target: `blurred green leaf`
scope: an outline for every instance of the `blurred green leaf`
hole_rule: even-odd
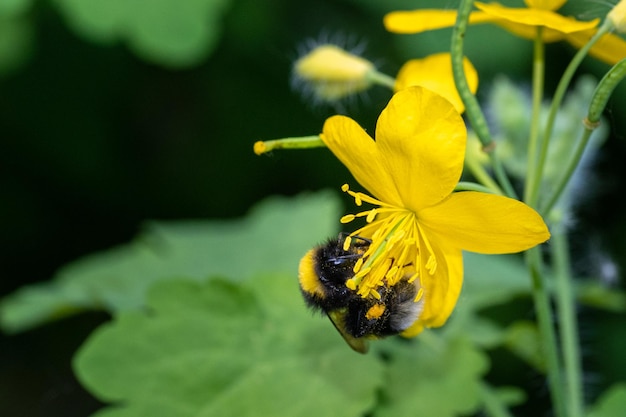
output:
[[[609,288],[596,280],[588,280],[577,282],[576,285],[577,297],[580,302],[586,305],[615,312],[622,312],[626,311],[626,293],[614,288]]]
[[[164,281],[155,285],[149,295],[146,311],[122,312],[113,322],[98,329],[80,349],[74,363],[77,375],[84,385],[101,400],[117,404],[95,414],[99,417],[142,416],[313,416],[326,415],[359,416],[374,406],[383,376],[382,362],[374,355],[362,356],[350,350],[328,322],[308,313],[300,296],[297,281],[292,275],[283,274],[254,279],[244,284],[214,279],[205,283],[181,280]]]
[[[612,386],[605,392],[587,414],[588,417],[614,417],[623,416],[626,409],[626,384],[620,383]]]
[[[0,3],[0,16],[7,17],[15,17],[24,13],[32,7],[33,0],[2,0]]]
[[[59,271],[52,282],[24,287],[4,299],[0,305],[0,323],[5,331],[14,332],[24,330],[50,320],[68,315],[84,309],[104,309],[111,312],[138,308],[144,305],[146,291],[153,283],[170,278],[187,278],[203,280],[210,276],[232,277],[236,280],[244,280],[264,272],[284,272],[296,276],[299,259],[308,249],[337,233],[340,212],[338,197],[329,191],[311,195],[304,195],[294,198],[271,198],[261,203],[244,219],[229,221],[186,221],[149,223],[146,231],[131,243],[78,260]]]
[[[34,29],[32,20],[28,17],[19,16],[15,17],[5,17],[5,10],[0,10],[0,74],[4,75],[12,72],[20,68],[31,57],[34,47]]]
[[[221,35],[221,20],[231,0],[109,0],[105,1],[93,0],[54,0],[70,25],[80,36],[93,41],[104,43],[112,43],[119,40],[125,41],[142,58],[163,65],[175,67],[184,67],[196,64],[208,56],[216,45]]]
[[[463,253],[465,276],[462,295],[459,303],[469,304],[468,308],[476,310],[504,303],[514,298],[531,292],[531,286],[528,273],[521,257],[514,255],[484,255],[472,253]]]
[[[520,321],[511,325],[507,330],[506,339],[505,344],[512,352],[541,372],[545,372],[545,360],[539,332],[535,323],[524,321]]]
[[[481,380],[488,368],[488,357],[464,338],[448,339],[434,339],[434,334],[428,331],[421,334],[416,342],[400,346],[394,351],[383,393],[384,402],[380,410],[375,412],[374,416],[428,416],[447,417],[470,414],[477,411],[481,404]]]

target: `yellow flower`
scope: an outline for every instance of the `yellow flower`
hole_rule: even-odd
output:
[[[544,42],[552,42],[565,40],[577,47],[581,47],[581,39],[589,39],[597,29],[599,18],[591,21],[580,21],[573,18],[563,16],[554,12],[564,4],[566,0],[525,0],[527,8],[510,8],[494,3],[487,4],[475,1],[475,6],[480,10],[470,13],[469,24],[491,23],[496,24],[519,36],[529,39],[535,38],[537,26],[543,28],[542,35]],[[423,10],[391,12],[385,16],[384,23],[387,30],[397,33],[419,33],[424,31],[450,27],[454,25],[456,20],[456,11],[452,10]],[[626,56],[626,41],[613,35],[607,34],[590,50],[589,54],[610,64],[614,64]],[[612,37],[611,41],[601,42],[607,37]]]
[[[313,94],[317,100],[330,102],[335,101],[347,96],[367,89],[372,85],[372,81],[369,77],[370,73],[375,70],[373,63],[331,44],[324,44],[318,46],[296,61],[293,66],[293,79],[295,84],[301,84]]]
[[[346,284],[363,297],[376,297],[380,286],[390,287],[403,280],[417,283],[419,288],[415,301],[423,305],[422,312],[412,325],[401,334],[407,337],[414,336],[425,327],[443,326],[455,306],[463,281],[462,250],[491,254],[520,252],[545,241],[550,237],[546,225],[536,212],[519,201],[496,195],[476,192],[453,192],[462,172],[466,143],[466,128],[460,115],[446,99],[422,87],[410,87],[395,94],[378,119],[375,142],[354,120],[344,116],[333,116],[326,121],[321,138],[328,147],[350,171],[354,177],[371,195],[352,191],[345,185],[343,189],[355,198],[356,204],[368,203],[375,207],[356,214],[344,216],[341,221],[345,223],[364,216],[366,224],[349,235],[353,238],[367,239],[372,242],[354,269],[355,274]],[[346,247],[352,243],[348,237]]]
[[[621,0],[609,13],[607,16],[611,21],[615,28],[618,32],[622,33],[626,32],[626,0]]]
[[[451,53],[438,53],[419,59],[410,60],[403,65],[397,75],[394,89],[397,91],[412,86],[423,86],[439,94],[450,101],[459,113],[463,113],[465,109],[464,105],[459,95],[455,85],[452,72]],[[467,80],[471,91],[475,94],[478,84],[478,78],[477,71],[468,59],[464,58],[463,65]]]

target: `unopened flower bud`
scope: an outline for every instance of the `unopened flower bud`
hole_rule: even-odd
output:
[[[332,44],[324,44],[315,48],[295,62],[293,68],[294,81],[310,91],[317,100],[331,102],[367,89],[373,84],[369,76],[375,70],[374,63],[344,50]]]
[[[617,32],[624,33],[626,32],[626,0],[622,0],[608,13],[607,17],[613,24]]]

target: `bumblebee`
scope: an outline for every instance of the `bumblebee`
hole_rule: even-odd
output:
[[[415,322],[421,311],[421,303],[414,301],[418,290],[417,284],[402,280],[391,287],[382,286],[377,289],[381,297],[378,299],[371,297],[364,298],[346,286],[346,281],[354,275],[353,267],[369,247],[370,241],[360,238],[355,238],[347,251],[343,249],[344,237],[340,236],[308,251],[301,261],[299,267],[299,283],[305,302],[311,309],[325,313],[351,348],[360,353],[367,353],[369,340],[399,334]]]

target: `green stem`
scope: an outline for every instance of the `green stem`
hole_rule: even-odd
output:
[[[498,194],[497,192],[490,188],[483,185],[471,182],[465,182],[461,181],[463,182],[459,182],[455,188],[455,191],[476,191],[494,194]]]
[[[387,87],[394,91],[395,88],[396,79],[386,74],[380,72],[376,70],[371,70],[373,71],[368,72],[367,76],[368,80],[375,84]]]
[[[492,178],[482,165],[479,160],[468,155],[465,160],[465,165],[470,171],[474,178],[484,186],[491,190],[492,193],[495,193],[501,195],[505,195],[499,186]]]
[[[626,57],[611,68],[599,83],[594,92],[590,105],[587,117],[584,121],[584,130],[581,138],[578,142],[575,150],[554,190],[548,199],[546,204],[541,208],[540,213],[544,215],[548,215],[550,211],[559,199],[578,165],[593,131],[599,124],[601,115],[607,103],[609,98],[618,84],[626,77]]]
[[[533,207],[536,205],[536,200],[540,186],[541,180],[538,170],[538,151],[542,138],[540,135],[540,125],[541,105],[543,97],[545,66],[545,50],[542,33],[543,33],[543,28],[539,26],[536,29],[536,34],[534,42],[534,49],[532,83],[532,116],[530,130],[530,134],[528,146],[527,177],[524,196],[526,203]]]
[[[492,417],[512,417],[512,414],[510,412],[498,397],[491,386],[483,382],[480,387],[480,393],[485,411],[485,414]]]
[[[576,53],[563,74],[553,96],[542,138],[542,144],[536,169],[536,175],[539,180],[542,176],[547,156],[549,144],[557,114],[568,87],[576,71],[592,46],[604,35],[610,31],[613,26],[610,20],[606,19],[603,24],[589,41]],[[531,201],[537,202],[538,196],[534,194]]]
[[[547,376],[556,417],[565,417],[564,398],[561,370],[557,347],[557,342],[554,328],[552,324],[552,312],[547,288],[543,280],[540,247],[536,247],[526,251],[526,260],[531,275],[534,304],[538,323],[539,330],[542,342],[543,352],[546,362]]]
[[[456,23],[453,29],[451,48],[452,66],[454,78],[457,90],[466,108],[466,114],[472,126],[483,146],[483,149],[489,154],[495,175],[507,195],[516,199],[516,194],[508,177],[496,152],[494,152],[495,144],[491,136],[485,117],[475,96],[471,91],[467,82],[463,65],[464,52],[463,54],[464,38],[471,9],[473,4],[472,0],[461,0],[458,11]]]
[[[548,215],[561,196],[578,165],[593,131],[593,129],[585,128],[582,135],[577,144],[573,154],[556,185],[553,191],[549,197],[546,204],[540,208],[539,212],[544,216]]]
[[[259,155],[278,149],[305,149],[321,147],[326,147],[326,146],[318,134],[313,136],[284,138],[275,140],[265,141],[259,141],[254,144],[254,150],[255,154]]]
[[[583,401],[583,390],[581,380],[581,370],[577,319],[575,311],[575,300],[573,291],[567,240],[562,223],[554,227],[551,240],[554,258],[555,278],[555,293],[563,357],[566,397],[566,408],[568,417],[582,417],[584,408]]]

